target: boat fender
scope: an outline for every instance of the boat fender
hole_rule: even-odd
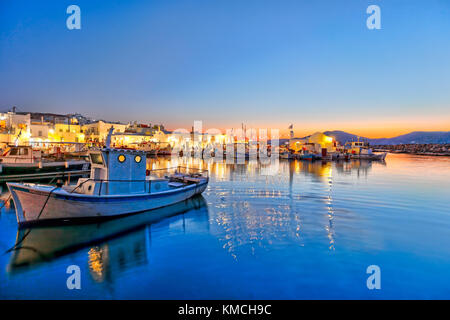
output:
[[[149,176],[150,174],[150,170],[147,169],[146,172],[146,176]]]

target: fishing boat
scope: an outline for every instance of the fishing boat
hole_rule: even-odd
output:
[[[318,155],[314,153],[311,153],[306,151],[298,155],[298,156],[300,160],[305,160],[312,161],[321,159],[321,156]]]
[[[206,189],[209,179],[207,170],[178,167],[159,170],[146,170],[146,153],[142,151],[110,148],[107,141],[107,146],[101,150],[89,152],[91,167],[90,178],[79,178],[76,185],[64,185],[60,184],[56,186],[24,183],[7,183],[15,205],[17,219],[19,226],[39,223],[97,219],[102,218],[111,218],[150,210],[167,206],[183,201],[201,193]]]
[[[352,159],[377,160],[383,161],[386,158],[387,152],[379,153],[374,153],[367,143],[363,142],[364,141],[359,141],[359,137],[358,140],[347,143],[348,149],[349,154]]]
[[[71,172],[74,176],[77,172],[81,175],[89,171],[89,162],[82,160],[72,160],[54,161],[43,157],[41,150],[35,150],[30,146],[10,146],[5,149],[0,157],[0,182],[12,181],[33,180],[61,175],[61,173],[66,173]]]

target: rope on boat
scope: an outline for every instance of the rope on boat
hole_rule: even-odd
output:
[[[10,195],[8,197],[0,207],[0,210],[5,206],[7,202],[11,199],[12,195],[10,192]]]
[[[30,227],[24,235],[14,246],[9,249],[5,251],[5,254],[22,248],[23,247],[18,247],[19,243],[20,245],[30,233],[32,229]],[[36,219],[38,221],[45,208],[51,195],[55,190],[59,188],[60,187],[54,187],[49,193]]]

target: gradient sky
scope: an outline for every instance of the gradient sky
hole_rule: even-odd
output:
[[[416,130],[450,130],[450,0],[299,1],[229,0],[100,1],[96,0],[44,1],[0,0],[0,110],[5,111],[15,105],[19,110],[64,113],[78,112],[94,118],[113,120],[163,123],[170,129],[191,127],[194,120],[202,120],[206,128],[214,127],[221,129],[237,127],[243,122],[249,127],[273,127],[285,130],[293,122],[298,137],[316,131],[343,130],[369,137],[388,137]],[[367,30],[366,25],[366,9],[371,3],[381,6],[382,30]],[[66,29],[66,9],[71,3],[81,7],[82,30]]]

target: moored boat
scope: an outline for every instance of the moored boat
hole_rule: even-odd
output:
[[[363,142],[364,141],[359,141],[359,137],[357,141],[353,141],[347,145],[349,145],[348,151],[352,159],[376,160],[381,160],[379,161],[385,160],[387,153],[387,152],[378,153],[374,153],[367,143]]]
[[[321,156],[316,154],[307,152],[303,152],[302,154],[299,154],[299,159],[301,160],[305,160],[312,161],[321,159]]]
[[[4,150],[0,158],[0,182],[12,181],[31,180],[38,179],[44,177],[50,177],[58,175],[64,172],[66,173],[70,172],[84,174],[89,170],[89,162],[82,160],[72,160],[52,161],[44,158],[40,150],[35,150],[30,146],[10,146]]]
[[[37,223],[70,220],[108,218],[141,212],[166,206],[185,200],[203,192],[207,186],[209,178],[206,170],[191,169],[179,167],[153,171],[146,170],[146,156],[145,152],[134,150],[113,149],[108,147],[98,151],[91,151],[89,155],[91,166],[90,178],[80,178],[76,185],[57,186],[20,183],[7,183],[14,202],[18,224],[23,225]]]

